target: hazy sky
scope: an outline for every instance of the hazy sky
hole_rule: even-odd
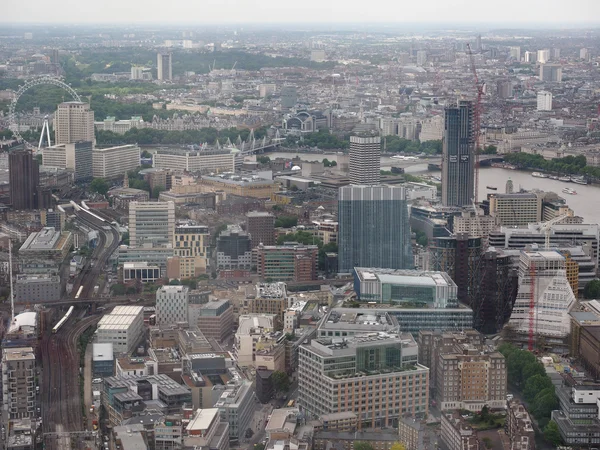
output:
[[[81,23],[85,22],[100,23],[137,23],[141,22],[164,23],[211,23],[334,22],[419,22],[502,23],[506,24],[545,23],[554,26],[564,24],[600,22],[600,0],[365,0],[100,0],[92,1],[70,0],[28,0],[26,8],[19,0],[4,0],[0,22],[4,23],[27,22]]]

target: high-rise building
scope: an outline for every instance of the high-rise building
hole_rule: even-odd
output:
[[[579,58],[587,62],[588,61],[590,60],[590,52],[588,48],[581,48],[579,54]]]
[[[22,151],[14,151],[9,153],[9,184],[10,196],[13,209],[18,210],[24,210],[44,208],[51,205],[40,205],[38,194],[39,186],[39,166],[38,162],[33,156],[31,152],[24,150]]]
[[[287,109],[292,108],[296,105],[297,101],[297,87],[289,85],[284,85],[281,89],[280,96],[281,94],[281,107]]]
[[[524,57],[525,62],[531,64],[535,64],[537,61],[537,52],[530,51],[526,51]]]
[[[233,307],[228,300],[218,300],[198,305],[198,313],[197,320],[192,321],[190,316],[190,326],[198,326],[203,335],[208,339],[214,339],[220,343],[227,342],[231,337],[234,324]]]
[[[44,167],[49,167],[72,170],[74,175],[74,180],[84,180],[92,178],[93,174],[93,145],[92,141],[79,141],[71,143],[54,145],[44,148],[42,154]]]
[[[168,81],[172,80],[172,53],[168,52],[169,53],[160,53],[160,51],[157,55],[157,79],[163,81]]]
[[[175,206],[173,202],[134,202],[129,203],[129,218],[130,246],[135,248],[149,246],[149,247],[172,246],[174,240],[175,218]]]
[[[359,418],[358,428],[368,428],[391,427],[400,417],[428,413],[429,369],[417,363],[418,349],[413,337],[408,333],[401,334],[380,332],[369,334],[359,334],[342,339],[329,337],[315,339],[299,347],[298,384],[298,404],[309,417],[317,417],[327,414],[354,412]]]
[[[552,48],[551,51],[551,60],[556,61],[560,59],[561,51],[561,49],[559,48]]]
[[[537,111],[552,111],[552,103],[553,97],[551,92],[545,91],[539,91],[537,94]]]
[[[89,141],[95,143],[94,124],[94,113],[91,109],[88,103],[72,101],[59,104],[54,118],[55,138],[55,145],[75,143],[81,141]]]
[[[268,212],[255,211],[251,211],[246,214],[246,231],[250,234],[252,248],[256,247],[260,244],[267,246],[275,245],[275,238],[274,227],[275,219],[274,215]]]
[[[514,60],[519,61],[521,60],[521,48],[517,46],[513,47],[509,47],[510,57],[512,57]]]
[[[542,50],[538,50],[537,53],[537,62],[540,64],[544,64],[548,62],[550,58],[550,50],[548,49],[544,49]]]
[[[566,339],[570,332],[570,319],[569,312],[577,301],[568,280],[566,270],[566,258],[557,251],[543,250],[545,251],[521,251],[519,266],[519,283],[518,292],[509,322],[510,329],[517,334],[512,338],[518,341],[527,341],[532,331],[536,341],[535,345],[546,345],[551,349],[557,349],[566,346]],[[533,298],[533,311],[530,310]]]
[[[473,124],[474,107],[472,102],[462,100],[455,104],[445,108],[445,125],[442,154],[442,205],[447,206],[460,206],[471,205],[474,199],[475,139]]]
[[[36,398],[35,397],[35,356],[33,348],[29,347],[23,347],[19,348],[4,348],[2,352],[2,357],[1,370],[3,385],[3,410],[5,419],[14,419],[31,418],[35,417]]]
[[[252,263],[252,253],[250,237],[238,227],[234,226],[230,226],[218,236],[216,248],[217,258],[217,269],[222,270],[243,269],[250,270]]]
[[[206,273],[208,263],[210,239],[210,234],[208,226],[191,223],[178,223],[175,227],[173,248],[174,256],[179,257],[179,278],[184,279],[193,278]]]
[[[539,222],[542,218],[542,196],[536,193],[514,193],[510,194],[493,194],[489,196],[489,215],[498,218],[500,225],[505,226],[516,226]]]
[[[409,269],[413,267],[413,261],[410,236],[410,227],[405,188],[400,186],[344,186],[339,191],[338,209],[339,231],[338,237],[339,259],[339,273],[350,273],[356,267],[365,267],[399,269]]]
[[[381,179],[380,170],[381,164],[380,160],[381,156],[381,139],[379,136],[367,135],[355,135],[350,137],[349,179],[351,184],[360,185],[372,185],[379,184]]]
[[[186,286],[163,286],[156,291],[156,325],[173,325],[179,323],[187,323],[189,319],[188,315],[189,299],[189,288]]]
[[[549,82],[555,82],[559,83],[562,82],[562,69],[561,65],[557,64],[551,64],[547,63],[545,64],[541,64],[539,68],[539,77],[540,81]]]
[[[416,56],[416,62],[417,66],[424,66],[427,62],[427,51],[423,50],[418,50]]]

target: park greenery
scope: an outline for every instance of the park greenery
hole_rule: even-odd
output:
[[[91,192],[95,192],[101,195],[106,195],[109,189],[109,186],[105,179],[101,178],[94,178],[90,185]]]
[[[275,371],[271,376],[271,378],[274,390],[278,393],[288,392],[291,384],[289,377],[286,372],[279,371]]]
[[[202,128],[198,130],[171,131],[146,128],[133,128],[122,134],[117,134],[110,131],[100,130],[96,131],[96,140],[98,145],[119,145],[124,144],[155,145],[159,144],[168,145],[199,145],[206,143],[212,145],[216,144],[217,140],[222,144],[226,143],[228,139],[233,143],[237,140],[238,136],[244,141],[248,138],[250,131],[249,129],[240,130],[233,128],[218,130],[214,128]],[[255,129],[254,133],[255,139],[262,139],[266,133],[266,127]]]
[[[520,169],[530,169],[537,170],[564,175],[581,175],[596,179],[600,179],[600,168],[587,165],[586,157],[583,155],[574,156],[570,155],[562,158],[554,158],[550,160],[544,159],[542,155],[537,154],[519,153],[511,153],[504,156],[505,161],[514,165]]]
[[[278,228],[291,228],[297,226],[298,222],[298,218],[293,216],[280,216],[276,218],[275,223],[275,227]]]
[[[442,140],[434,140],[422,142],[415,140],[410,140],[397,136],[387,136],[381,141],[385,152],[392,153],[415,153],[413,154],[424,153],[429,155],[442,154]]]
[[[535,418],[540,429],[545,431],[550,423],[551,412],[558,408],[559,404],[554,385],[545,370],[543,366],[532,352],[520,349],[511,344],[506,343],[499,346],[498,350],[503,354],[506,359],[508,378],[508,382],[520,392],[527,403],[528,410]]]
[[[600,299],[600,279],[594,279],[587,283],[584,289],[584,290],[583,294],[585,299]]]
[[[329,159],[325,158],[322,161],[324,167],[333,167],[337,166],[337,162],[334,160],[330,161]]]
[[[349,146],[349,138],[342,139],[326,130],[320,130],[317,132],[307,133],[299,137],[291,135],[287,136],[283,144],[287,147],[296,147],[300,146],[317,148],[325,150],[332,149],[347,149]]]

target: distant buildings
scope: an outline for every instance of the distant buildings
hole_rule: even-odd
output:
[[[558,83],[562,82],[562,69],[561,65],[557,64],[552,64],[546,63],[548,64],[540,64],[539,69],[539,77],[540,81],[549,82],[554,82]]]
[[[129,220],[130,242],[130,247],[149,247],[166,246],[171,247],[174,241],[175,219],[175,207],[173,202],[140,202],[134,201],[129,204]]]
[[[189,223],[179,223],[175,226],[173,247],[174,255],[174,264],[179,268],[176,279],[187,279],[196,277],[207,272],[208,265],[210,238],[210,234],[208,226]]]
[[[157,79],[161,81],[168,81],[172,80],[172,52],[165,53],[159,52],[157,55]]]
[[[292,242],[288,242],[283,245],[275,246],[258,245],[257,250],[257,269],[259,277],[263,280],[303,282],[317,279],[318,246],[314,245],[303,245]]]
[[[286,109],[292,108],[296,105],[297,101],[297,87],[289,85],[285,85],[281,87],[280,95],[281,97],[281,108]]]
[[[196,323],[192,323],[189,325],[197,326],[207,339],[214,339],[220,343],[224,343],[228,341],[232,334],[234,323],[233,307],[228,300],[213,301],[200,305],[199,312]]]
[[[81,141],[86,141],[95,143],[94,124],[94,113],[91,109],[88,103],[72,101],[60,103],[54,117],[55,141],[55,145],[72,144]]]
[[[489,197],[489,207],[490,215],[498,218],[500,225],[511,226],[525,225],[541,221],[542,215],[542,196],[538,193],[513,193],[511,194],[491,194]]]
[[[131,68],[131,72],[130,79],[133,80],[139,80],[148,81],[152,80],[152,74],[151,69],[146,67],[140,66],[132,66]]]
[[[235,171],[235,153],[229,150],[211,149],[193,151],[177,149],[158,149],[153,156],[153,167],[159,169],[166,169],[178,172],[198,172],[202,173],[223,172],[231,172]]]
[[[442,155],[442,205],[447,206],[468,206],[472,204],[474,197],[475,138],[473,129],[474,123],[474,111],[472,102],[463,100],[445,108],[445,126]]]
[[[539,91],[537,94],[537,110],[540,111],[551,111],[552,109],[552,93],[547,91]]]
[[[379,333],[374,336],[370,334],[358,335],[344,339],[326,338],[313,339],[310,343],[302,345],[299,350],[298,383],[298,403],[308,416],[318,417],[324,414],[330,414],[353,411],[359,418],[358,428],[369,427],[393,427],[402,416],[428,413],[429,369],[417,363],[417,345],[410,334],[393,334]],[[411,389],[403,388],[410,385]]]
[[[381,139],[379,136],[365,135],[351,135],[350,141],[349,178],[351,184],[358,185],[376,185],[380,183],[381,177],[380,173]]]
[[[338,210],[339,230],[338,238],[339,256],[339,273],[351,273],[354,267],[365,267],[399,269],[412,268],[413,264],[410,236],[410,229],[405,189],[397,186],[346,186],[339,190]]]

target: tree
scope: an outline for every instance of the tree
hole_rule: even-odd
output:
[[[558,427],[557,423],[553,421],[550,421],[543,431],[543,433],[545,440],[552,444],[556,448],[563,444],[562,439]]]
[[[95,192],[101,195],[105,195],[108,191],[109,187],[106,181],[102,178],[94,178],[90,185],[90,189],[94,192]]]
[[[265,165],[269,164],[271,162],[270,157],[266,156],[259,156],[256,158],[258,163]]]
[[[276,392],[286,392],[289,390],[290,384],[289,376],[285,372],[279,371],[275,371],[272,375],[272,380],[273,386]]]
[[[263,450],[265,449],[265,445],[261,443],[258,443],[254,445],[254,450]]]
[[[552,383],[548,377],[544,374],[537,374],[525,380],[525,385],[523,390],[523,394],[525,398],[529,401],[533,401],[540,392],[550,387],[552,387]]]
[[[158,199],[159,196],[161,192],[165,191],[165,188],[166,187],[158,185],[160,186],[155,186],[152,191],[152,197]]]
[[[111,291],[113,294],[114,295],[118,296],[125,295],[126,291],[125,285],[121,284],[115,284],[111,286]]]
[[[589,299],[600,299],[600,279],[594,279],[586,284],[583,295],[584,295],[584,298]]]
[[[367,442],[361,441],[355,441],[354,444],[354,450],[374,450],[374,449],[373,445]]]
[[[130,239],[130,237],[129,232],[125,232],[122,236],[121,240],[122,244],[127,245],[129,245]]]
[[[391,446],[390,450],[406,450],[406,446],[403,443],[397,442]]]
[[[288,216],[281,216],[276,219],[275,223],[275,227],[287,228],[291,228],[295,226],[297,226],[298,221],[298,217]]]

